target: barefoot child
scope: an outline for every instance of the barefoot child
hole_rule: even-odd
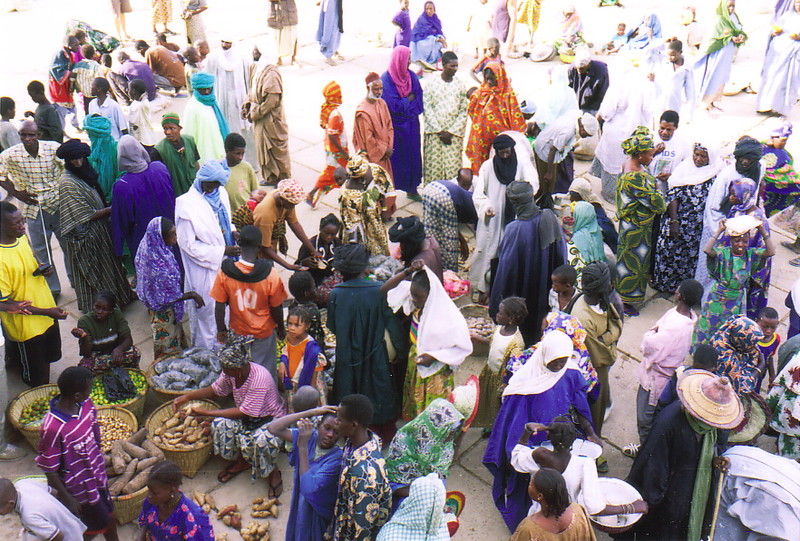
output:
[[[484,428],[484,435],[490,433],[500,407],[503,387],[502,376],[509,358],[522,354],[524,347],[524,341],[517,326],[527,317],[527,307],[524,299],[519,297],[508,297],[501,302],[496,317],[496,327],[491,339],[486,340],[490,345],[487,362],[480,374],[480,399],[478,412],[473,425]],[[485,339],[472,335],[473,340],[485,341]]]
[[[325,396],[324,388],[318,374],[326,365],[326,360],[321,347],[308,333],[313,319],[311,313],[303,307],[298,306],[290,309],[286,323],[286,340],[280,358],[278,369],[279,380],[288,394],[290,403],[298,388],[308,385],[318,389]]]
[[[50,410],[45,416],[42,422],[39,453],[35,460],[38,466],[45,472],[48,483],[55,490],[60,501],[87,526],[85,540],[102,533],[107,541],[118,541],[118,536],[108,486],[103,456],[100,447],[100,431],[95,407],[89,397],[94,375],[91,370],[76,365],[65,369],[58,378],[59,395],[50,402]]]
[[[138,521],[140,528],[136,541],[167,541],[175,539],[183,539],[201,541],[215,541],[214,532],[207,515],[200,506],[186,496],[180,489],[183,478],[180,466],[170,461],[161,461],[152,467],[147,483],[148,493],[143,505]]]
[[[762,354],[766,365],[766,370],[762,374],[756,387],[759,391],[765,375],[769,375],[768,386],[770,386],[776,375],[775,364],[775,354],[781,342],[780,336],[776,332],[779,322],[779,316],[776,310],[770,307],[764,307],[757,317],[756,322],[759,326],[764,334],[764,338],[758,342],[758,347]]]

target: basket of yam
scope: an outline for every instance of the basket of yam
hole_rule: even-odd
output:
[[[115,406],[123,408],[134,414],[139,422],[143,419],[147,388],[147,383],[146,378],[143,372],[137,369],[131,368],[125,368],[136,390],[136,395],[130,399],[114,401],[109,400],[104,383],[104,377],[107,372],[97,372],[95,376],[90,394],[93,403],[98,407],[105,406]]]
[[[217,409],[219,405],[207,400],[196,400],[188,403],[177,411],[173,411],[173,402],[167,402],[154,411],[148,418],[145,425],[155,445],[162,450],[166,458],[176,463],[181,469],[184,475],[193,478],[199,469],[210,459],[213,449],[213,442],[211,434],[211,419],[207,417],[196,416],[191,413],[191,408],[196,407],[207,409]]]
[[[135,520],[139,515],[142,505],[147,493],[147,479],[153,466],[164,459],[164,454],[148,437],[147,430],[143,428],[135,432],[129,430],[126,437],[117,439],[105,438],[105,432],[101,423],[101,437],[106,459],[106,470],[109,477],[109,490],[115,510],[115,516],[118,523],[122,525]]]
[[[488,307],[477,304],[469,304],[461,307],[460,311],[467,323],[472,340],[473,348],[473,356],[480,357],[488,355],[489,347],[488,341],[493,334],[495,325],[489,315]],[[481,340],[475,340],[477,335]]]
[[[213,351],[202,348],[192,348],[183,352],[165,357],[153,363],[146,368],[144,373],[148,384],[159,402],[167,402],[190,391],[210,386],[219,376],[221,369],[217,356]]]
[[[58,387],[54,384],[49,384],[30,389],[22,392],[11,402],[8,415],[11,422],[15,429],[19,430],[34,450],[38,451],[42,421],[50,406],[50,401],[58,395]]]

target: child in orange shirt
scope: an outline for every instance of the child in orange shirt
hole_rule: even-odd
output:
[[[290,404],[295,391],[302,386],[310,385],[320,391],[324,400],[326,393],[321,379],[317,375],[326,367],[326,360],[321,347],[308,333],[312,320],[312,315],[308,309],[302,306],[291,307],[286,322],[286,337],[278,368],[279,380],[283,382],[284,389],[288,392]]]

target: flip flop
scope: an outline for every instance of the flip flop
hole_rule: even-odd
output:
[[[228,482],[241,472],[240,471],[234,472],[226,469],[218,474],[217,478],[220,483],[226,483]]]
[[[271,498],[278,498],[282,495],[283,491],[283,484],[282,479],[277,483],[269,485],[268,496]]]
[[[790,266],[800,267],[800,257],[793,259],[788,262]]]
[[[794,242],[785,241],[781,241],[781,246],[785,247],[786,248],[795,253],[800,254],[800,246],[799,246]]]
[[[622,451],[623,454],[631,458],[636,458],[640,450],[640,444],[630,443],[625,446]]]

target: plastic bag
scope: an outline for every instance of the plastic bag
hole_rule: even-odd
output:
[[[136,388],[130,377],[128,371],[118,367],[110,369],[112,370],[103,376],[103,384],[106,397],[109,402],[117,402],[133,399],[137,394]]]

